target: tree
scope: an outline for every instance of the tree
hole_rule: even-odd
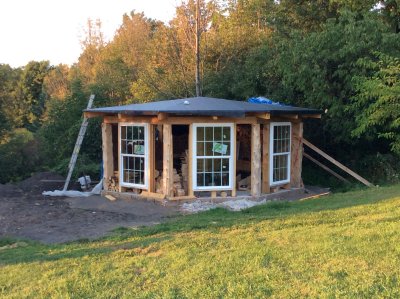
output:
[[[357,92],[353,99],[353,103],[350,109],[355,112],[357,126],[353,131],[353,136],[358,137],[367,135],[371,139],[378,137],[388,139],[391,143],[391,147],[392,151],[400,155],[400,57],[394,57],[377,52],[374,57],[361,59],[356,63],[371,71],[369,75],[362,76],[358,76],[354,79],[356,83]]]

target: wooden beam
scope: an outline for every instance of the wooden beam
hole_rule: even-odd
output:
[[[102,123],[102,142],[103,164],[103,189],[108,191],[109,187],[109,180],[114,174],[113,151],[112,129],[112,125],[108,124]]]
[[[303,122],[299,123],[292,123],[292,127],[291,150],[291,163],[290,186],[295,188],[299,188],[303,186],[302,181],[301,175],[302,171],[302,164],[303,142]]]
[[[269,120],[271,117],[270,113],[262,113],[258,114],[255,114],[256,117],[259,118],[267,120]]]
[[[230,146],[233,146],[233,167],[232,171],[233,179],[232,177],[233,184],[231,192],[231,196],[234,197],[236,197],[236,184],[237,186],[236,177],[236,171],[237,153],[237,126],[235,123],[233,126],[233,144]]]
[[[303,118],[311,118],[320,119],[322,115],[320,114],[304,114],[300,116]]]
[[[172,126],[169,124],[163,124],[163,139],[164,137],[163,144],[163,192],[165,196],[169,197],[173,197],[173,147],[172,130]]]
[[[334,171],[329,168],[312,157],[306,153],[303,153],[304,157],[308,159],[314,163],[340,180],[344,182],[349,183],[349,181]]]
[[[299,115],[297,114],[278,114],[277,116],[282,118],[291,119],[299,119]]]
[[[194,197],[193,184],[193,174],[192,176],[193,168],[193,125],[189,125],[188,147],[188,196],[190,197]]]
[[[166,113],[158,113],[157,115],[157,119],[161,121],[166,119],[168,118],[168,114]]]
[[[155,172],[155,134],[154,125],[149,125],[149,173],[149,192],[153,193],[156,191],[155,188],[155,176],[154,178]]]
[[[270,193],[270,180],[269,175],[270,177],[269,163],[270,155],[269,151],[270,147],[270,125],[268,124],[264,124],[263,127],[263,135],[262,156],[262,193],[267,194],[265,193]]]
[[[83,112],[85,118],[92,118],[97,117],[104,116],[104,113],[100,112]]]
[[[108,124],[109,123],[118,123],[118,117],[116,116],[105,116],[104,115],[103,122]]]
[[[251,132],[251,196],[260,196],[261,192],[261,153],[260,130],[260,124],[253,124]]]
[[[303,143],[311,149],[313,150],[341,169],[346,172],[365,185],[371,187],[375,186],[374,185],[365,179],[348,168],[327,154],[315,146],[305,139],[303,139]]]

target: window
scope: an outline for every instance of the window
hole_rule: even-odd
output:
[[[291,123],[281,122],[283,123],[271,123],[270,144],[270,177],[271,185],[276,185],[284,183],[288,183],[290,180],[290,175],[291,133]]]
[[[232,152],[232,148],[234,144],[233,137],[233,124],[193,124],[193,152],[194,157],[193,162],[193,189],[198,191],[205,190],[224,190],[232,188],[232,180],[233,174],[231,173],[233,168]]]
[[[147,124],[120,124],[120,178],[121,186],[130,187],[142,188],[146,189],[148,185],[148,126]]]

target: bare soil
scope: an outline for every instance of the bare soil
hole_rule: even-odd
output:
[[[128,203],[121,203],[113,205],[113,209],[107,209],[108,200],[100,197],[94,198],[83,198],[71,199],[56,197],[44,197],[41,192],[62,188],[62,183],[50,183],[41,181],[63,179],[59,175],[49,172],[37,174],[26,180],[14,185],[0,185],[0,237],[15,237],[35,240],[45,243],[58,243],[82,239],[92,239],[107,235],[111,230],[121,226],[128,227],[134,227],[153,224],[163,221],[176,214],[176,209],[155,204],[151,202],[129,202],[130,210],[125,209]],[[85,204],[85,199],[92,204]]]

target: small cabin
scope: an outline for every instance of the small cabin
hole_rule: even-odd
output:
[[[183,199],[187,200],[202,197],[227,197],[250,196],[257,198],[282,189],[302,188],[303,120],[307,118],[321,118],[320,110],[270,104],[261,104],[206,97],[194,97],[181,99],[159,101],[147,103],[89,109],[84,111],[85,117],[102,117],[103,179],[105,192],[131,193],[140,197],[159,198],[170,200]]]

